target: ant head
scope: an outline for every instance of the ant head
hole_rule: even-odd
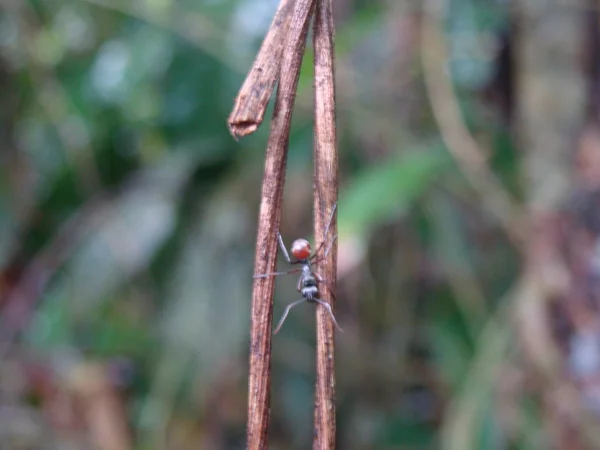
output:
[[[291,252],[294,257],[299,260],[305,260],[310,256],[311,252],[311,247],[309,242],[305,239],[296,239],[292,244],[291,248]]]

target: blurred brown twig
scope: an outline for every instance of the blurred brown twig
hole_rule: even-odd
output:
[[[81,401],[85,418],[90,431],[92,441],[98,450],[128,450],[133,447],[127,419],[126,409],[123,400],[111,382],[109,370],[105,364],[99,363],[87,362],[75,367],[69,377],[70,387]]]
[[[497,219],[516,246],[523,242],[523,214],[517,203],[509,194],[489,168],[482,150],[469,131],[462,118],[459,104],[453,89],[450,77],[445,72],[445,65],[449,59],[445,40],[441,26],[444,4],[443,0],[429,0],[424,4],[423,13],[421,43],[421,50],[424,80],[434,116],[445,144],[465,176],[484,200],[483,204]]]

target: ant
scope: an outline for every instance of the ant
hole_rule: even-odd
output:
[[[292,261],[287,250],[280,233],[278,232],[278,241],[282,252],[287,262],[292,265],[301,263],[302,267],[298,269],[294,269],[284,272],[276,272],[256,275],[252,278],[266,278],[272,276],[286,275],[299,272],[302,272],[299,278],[297,286],[297,290],[302,294],[303,298],[291,303],[286,307],[282,317],[274,331],[276,335],[286,319],[289,312],[292,308],[305,301],[317,303],[323,306],[329,314],[334,324],[339,330],[343,332],[336,320],[329,303],[318,298],[319,290],[317,285],[317,281],[322,282],[325,280],[319,274],[311,269],[311,263],[317,262],[326,258],[334,243],[338,236],[334,236],[323,256],[317,260],[315,259],[325,243],[325,241],[337,207],[337,202],[333,207],[331,215],[324,234],[324,239],[312,256],[310,243],[305,239],[298,239],[293,242],[289,252],[297,259]]]

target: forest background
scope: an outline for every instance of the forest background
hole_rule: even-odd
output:
[[[336,317],[346,332],[337,336],[338,447],[345,449],[600,449],[600,323],[598,319],[600,159],[600,36],[598,1],[427,0],[423,2],[335,0],[338,146],[340,155],[339,268]],[[198,449],[243,449],[245,440],[249,318],[256,225],[268,125],[237,143],[227,131],[227,115],[276,9],[275,0],[0,0],[0,444],[1,448]],[[312,441],[315,337],[313,307],[296,307],[273,344],[270,444],[273,449],[307,449]],[[285,238],[312,237],[313,54],[309,43],[301,75],[292,129],[281,230]],[[276,281],[275,317],[297,296],[294,277]]]

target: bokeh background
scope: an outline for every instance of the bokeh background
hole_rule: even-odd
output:
[[[336,0],[336,68],[340,164],[338,320],[346,332],[337,337],[338,449],[600,449],[600,329],[597,312],[599,262],[600,98],[598,3],[594,1],[498,0],[396,1]],[[0,0],[0,449],[242,449],[245,444],[249,320],[255,236],[269,114],[259,132],[236,143],[225,126],[233,101],[275,11],[276,0]],[[315,359],[314,307],[296,307],[273,344],[270,448],[303,449],[311,447]],[[290,145],[282,224],[285,239],[312,236],[312,50],[309,42],[301,76]],[[292,276],[276,281],[275,321],[297,294]]]

